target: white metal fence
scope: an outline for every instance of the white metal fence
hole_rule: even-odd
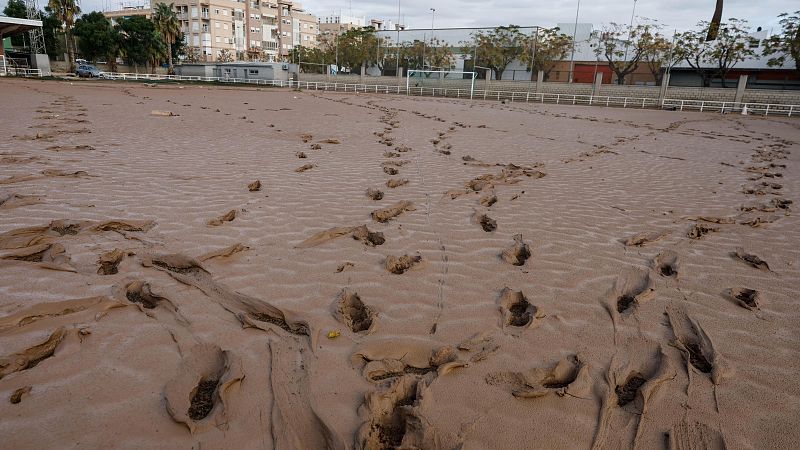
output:
[[[0,75],[7,76],[26,76],[24,77],[34,76],[41,77],[41,69],[29,69],[27,60],[19,58],[12,58],[2,55],[0,58]]]
[[[585,105],[630,108],[659,108],[683,111],[693,111],[727,113],[740,113],[746,109],[747,114],[797,116],[800,112],[800,105],[773,104],[693,100],[644,98],[611,96],[539,93],[503,90],[490,90],[438,87],[419,87],[411,86],[311,81],[271,80],[239,78],[127,73],[103,73],[104,78],[115,80],[152,81],[217,82],[217,83],[256,85],[323,91],[409,95],[414,96],[429,96],[503,101],[527,103],[548,103],[572,105]],[[27,69],[35,72],[39,69]]]

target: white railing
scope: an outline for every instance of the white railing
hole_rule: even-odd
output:
[[[27,60],[23,59],[6,57],[6,56],[0,56],[0,75],[7,76],[22,76],[29,77],[31,76],[42,77],[41,69],[33,69],[28,67]]]
[[[785,115],[790,116],[800,114],[800,105],[771,104],[761,103],[718,101],[687,100],[675,99],[665,99],[663,103],[663,108],[673,108],[680,111],[689,110],[704,111],[726,113],[741,113],[746,109],[747,114],[770,115]]]
[[[416,87],[410,86],[312,81],[272,80],[241,78],[127,73],[104,73],[104,78],[118,80],[153,81],[165,81],[210,82],[257,85],[313,90],[411,95],[416,96],[431,96],[478,99],[528,103],[550,103],[572,105],[585,105],[642,109],[649,108],[663,108],[681,110],[690,110],[725,113],[737,113],[746,107],[748,114],[797,116],[800,112],[800,105],[725,102],[693,100],[647,98],[550,93],[541,93],[501,90],[472,90],[465,88],[430,87]]]

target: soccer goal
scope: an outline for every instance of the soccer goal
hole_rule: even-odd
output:
[[[407,95],[417,88],[421,94],[424,89],[429,89],[454,90],[459,89],[468,90],[470,99],[473,97],[475,81],[477,76],[476,72],[458,71],[424,70],[415,69],[407,71],[406,86],[406,91]]]

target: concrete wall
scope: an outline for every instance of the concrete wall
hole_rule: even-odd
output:
[[[667,91],[667,98],[682,100],[721,101],[735,101],[736,91],[735,87],[727,88],[709,88],[670,86]],[[404,87],[407,79],[389,76],[366,76],[362,78],[358,75],[332,75],[300,73],[300,81],[377,84],[393,86],[400,85]],[[780,90],[746,89],[743,98],[744,102],[800,105],[800,91]],[[603,84],[595,95],[606,96],[659,99],[660,86],[646,86]],[[528,82],[519,81],[475,80],[475,89],[479,91],[486,90],[497,90],[511,92],[536,92],[536,81]],[[538,87],[540,93],[571,95],[592,95],[592,84],[544,82]],[[439,80],[427,79],[421,82],[417,81],[420,86],[453,89],[469,89],[471,80],[447,80],[443,82]],[[416,85],[413,78],[411,85]]]
[[[745,90],[743,102],[760,103],[784,104],[795,105],[800,105],[800,91],[782,90],[749,89],[751,90]]]

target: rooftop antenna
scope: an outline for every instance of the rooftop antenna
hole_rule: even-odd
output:
[[[35,27],[29,31],[29,36],[31,51],[34,54],[45,54],[46,52],[45,44],[42,27]],[[36,0],[25,0],[25,3],[27,18],[33,20],[41,20],[41,16],[36,3]]]

